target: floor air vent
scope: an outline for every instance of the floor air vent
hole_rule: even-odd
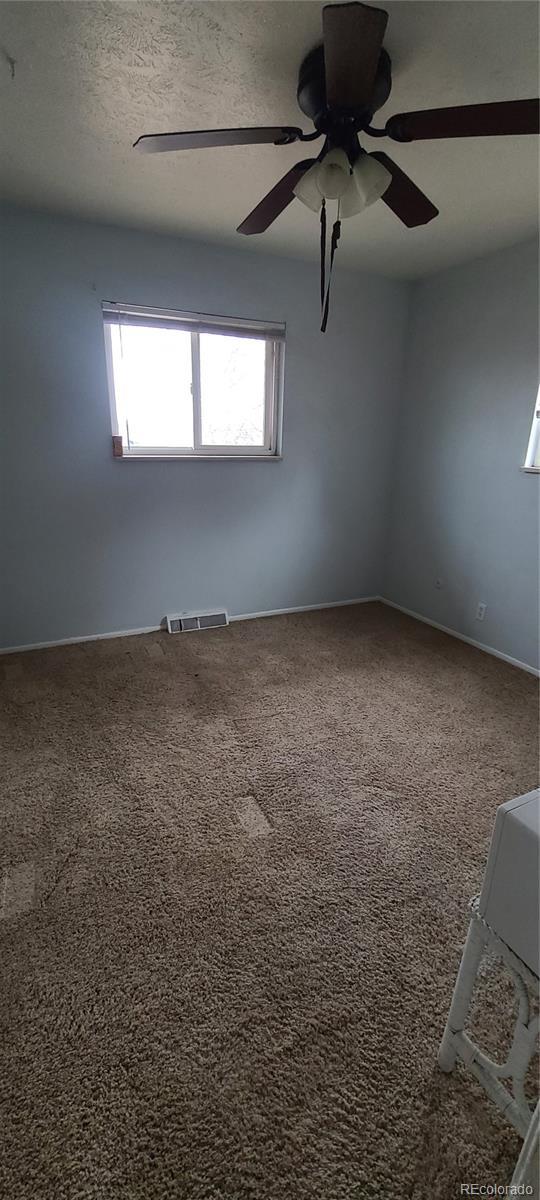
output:
[[[229,624],[228,615],[226,611],[220,611],[209,613],[189,614],[167,615],[167,628],[169,633],[177,633],[190,631],[201,630],[225,626]]]

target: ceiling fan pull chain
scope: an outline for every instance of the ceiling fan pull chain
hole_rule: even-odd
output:
[[[320,235],[320,281],[321,303],[321,314],[324,308],[326,285],[325,273],[326,271],[326,204],[323,197],[320,215],[320,224],[321,228]]]
[[[333,225],[331,242],[330,259],[328,275],[328,281],[322,313],[321,333],[326,331],[329,312],[329,307],[331,280],[333,264],[341,232],[341,222],[338,218]]]

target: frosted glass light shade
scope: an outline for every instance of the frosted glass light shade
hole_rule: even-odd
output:
[[[346,153],[340,149],[334,149],[329,151],[318,165],[317,184],[322,195],[328,199],[340,199],[345,193],[349,186],[352,175],[352,170]]]
[[[375,159],[364,153],[356,162],[353,169],[350,185],[340,200],[340,214],[342,218],[350,217],[362,211],[381,197],[387,189],[392,179],[390,172],[380,163]]]
[[[352,171],[346,152],[338,148],[329,151],[321,162],[317,162],[302,176],[294,189],[295,195],[313,211],[318,212],[321,206],[323,198],[330,199],[340,199],[346,193],[352,178]]]
[[[301,178],[294,189],[294,194],[312,211],[319,212],[323,198],[340,200],[340,218],[353,217],[382,196],[391,182],[391,175],[383,165],[366,154],[362,154],[351,169],[347,156],[343,150],[337,149],[329,151],[322,161],[314,164]]]
[[[306,172],[301,177],[293,190],[298,199],[314,212],[319,212],[322,204],[323,197],[317,182],[319,168],[320,164],[317,162]]]

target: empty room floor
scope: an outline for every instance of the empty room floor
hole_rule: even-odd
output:
[[[437,1069],[436,1056],[466,929],[468,900],[479,890],[497,804],[537,785],[536,682],[533,677],[376,603],[234,624],[223,630],[173,637],[163,633],[9,656],[1,660],[3,794],[2,837],[0,1072],[3,1135],[0,1193],[13,1200],[353,1200],[454,1200],[461,1182],[509,1182],[520,1143],[474,1082],[462,1072],[446,1078]],[[504,1037],[513,997],[494,967],[487,969],[474,1019],[489,1043]]]

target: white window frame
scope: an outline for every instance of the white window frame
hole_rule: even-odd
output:
[[[241,459],[276,460],[281,456],[285,332],[285,324],[256,321],[165,309],[145,307],[110,301],[102,303],[106,360],[115,458],[124,459]],[[115,323],[122,324],[122,319],[133,324],[167,326],[171,325],[191,334],[193,421],[193,447],[130,446],[128,423],[115,390],[111,337],[109,331]],[[265,413],[263,445],[209,445],[202,442],[201,423],[200,345],[199,337],[201,333],[216,333],[264,340],[266,344]]]
[[[523,471],[529,471],[540,472],[540,389],[539,387],[535,402],[530,436],[523,466]]]

